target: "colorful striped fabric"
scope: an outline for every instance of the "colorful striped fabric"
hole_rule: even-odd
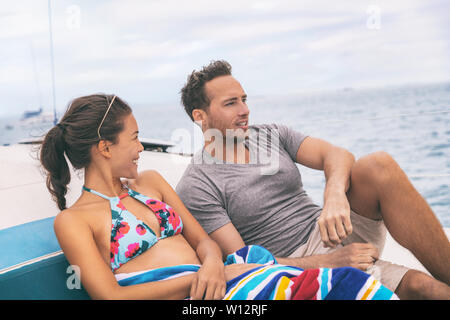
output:
[[[227,283],[227,291],[224,300],[383,300],[398,299],[394,293],[382,285],[378,280],[358,269],[347,267],[331,269],[327,268],[309,269],[305,270],[295,267],[277,264],[272,254],[261,246],[247,246],[228,256],[225,264],[240,263],[257,263],[265,265],[251,270],[233,279]]]
[[[371,276],[357,269],[348,267],[331,269],[327,268],[311,269],[304,270],[300,268],[276,264],[276,260],[270,252],[259,246],[246,246],[227,257],[225,265],[237,263],[252,263],[263,264],[227,282],[225,300],[385,300],[398,299],[396,295]],[[119,285],[130,285],[152,281],[167,280],[195,272],[201,267],[198,265],[182,265],[178,266],[156,269],[129,274],[122,274],[116,275]]]

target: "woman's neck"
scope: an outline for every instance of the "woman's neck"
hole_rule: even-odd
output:
[[[111,197],[117,196],[121,194],[123,189],[122,184],[120,177],[113,177],[111,173],[107,170],[90,166],[92,167],[85,168],[85,173],[84,186],[90,189],[92,189],[105,195]]]

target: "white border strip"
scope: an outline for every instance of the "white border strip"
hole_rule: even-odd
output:
[[[41,256],[24,262],[5,268],[0,270],[0,275],[6,273],[23,267],[29,265],[54,257],[59,256],[57,255],[63,254],[62,250],[61,250]]]

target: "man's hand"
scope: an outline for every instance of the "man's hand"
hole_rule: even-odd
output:
[[[320,256],[321,260],[320,265],[324,267],[334,268],[343,267],[347,266],[356,268],[365,271],[372,266],[375,261],[379,259],[379,252],[377,248],[373,245],[369,243],[352,243],[336,250],[330,253]]]
[[[278,263],[285,265],[290,265],[299,267],[303,269],[328,268],[348,267],[348,266],[360,269],[360,270],[365,271],[379,258],[379,253],[377,248],[373,245],[369,243],[353,243],[339,248],[330,253],[313,255],[302,257],[298,257],[286,258],[276,257]]]
[[[335,195],[327,197],[320,216],[318,222],[321,237],[325,247],[330,247],[334,248],[336,245],[341,243],[346,237],[352,233],[352,226],[350,218],[350,206],[345,194],[341,195]]]

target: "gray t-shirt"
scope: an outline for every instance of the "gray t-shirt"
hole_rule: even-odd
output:
[[[206,231],[210,233],[231,222],[240,234],[246,245],[255,244],[262,246],[278,256],[288,256],[307,240],[316,220],[320,214],[321,208],[313,202],[303,189],[300,173],[294,161],[300,145],[307,136],[282,125],[270,124],[272,125],[257,125],[249,127],[251,135],[244,143],[250,154],[250,164],[227,163],[213,157],[203,149],[196,153],[187,168],[177,186],[176,191],[185,205]]]

